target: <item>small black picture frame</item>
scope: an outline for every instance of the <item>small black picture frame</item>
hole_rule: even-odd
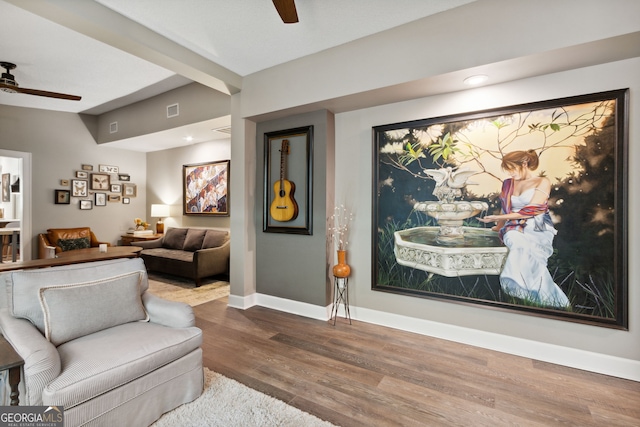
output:
[[[80,210],[89,210],[93,208],[93,201],[91,200],[80,200],[79,205]]]
[[[70,204],[70,198],[71,194],[70,190],[65,190],[57,189],[53,191],[55,195],[54,199],[54,203],[57,204]]]

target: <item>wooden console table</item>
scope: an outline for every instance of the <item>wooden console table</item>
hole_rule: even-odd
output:
[[[135,236],[131,234],[126,234],[121,236],[122,241],[122,245],[125,246],[131,245],[133,242],[144,241],[155,240],[160,238],[164,235],[162,234],[158,234],[139,236]]]
[[[98,247],[94,248],[81,249],[59,253],[56,258],[42,259],[5,264],[0,264],[0,272],[7,271],[36,268],[42,268],[65,265],[122,258],[137,258],[142,248],[135,246],[112,246],[107,248],[107,252],[100,252]]]

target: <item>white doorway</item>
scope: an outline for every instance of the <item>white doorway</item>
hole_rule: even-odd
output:
[[[0,176],[1,180],[0,197],[0,227],[4,228],[8,225],[14,227],[19,226],[19,248],[16,252],[16,261],[32,260],[31,217],[31,153],[27,153],[0,149]],[[3,252],[0,256],[9,255],[3,259],[13,260],[13,253],[9,250],[3,248]],[[10,236],[2,236],[5,244],[16,238],[15,234]]]

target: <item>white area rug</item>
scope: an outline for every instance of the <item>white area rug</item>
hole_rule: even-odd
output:
[[[334,425],[269,396],[248,387],[236,381],[204,368],[205,378],[205,390],[199,398],[164,415],[151,426],[153,427],[259,427],[334,427]]]

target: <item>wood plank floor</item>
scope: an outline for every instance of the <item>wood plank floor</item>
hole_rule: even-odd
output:
[[[351,325],[340,317],[336,325],[260,307],[243,310],[228,308],[226,297],[194,307],[198,325],[204,332],[204,366],[342,427],[359,426],[546,426],[640,426],[640,383],[601,375],[356,321]]]

